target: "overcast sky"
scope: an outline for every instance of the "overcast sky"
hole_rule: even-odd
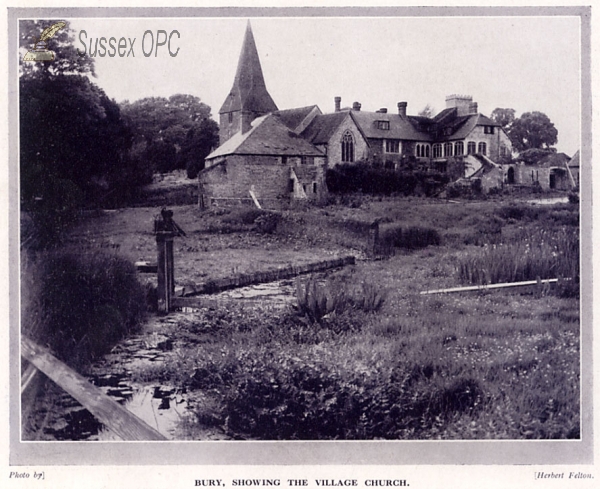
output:
[[[381,17],[274,18],[259,17],[250,19],[268,90],[280,109],[317,104],[324,113],[333,111],[335,96],[341,96],[343,107],[359,100],[363,110],[373,111],[383,107],[395,112],[398,101],[408,101],[408,114],[416,114],[428,103],[440,112],[445,106],[445,96],[454,93],[472,95],[482,113],[489,115],[496,106],[514,108],[518,116],[527,111],[541,111],[547,114],[558,129],[558,150],[571,155],[580,147],[580,28],[578,17]],[[75,46],[84,49],[78,38],[81,30],[87,31],[87,39],[101,37],[136,38],[134,46],[135,57],[96,58],[97,83],[113,98],[119,101],[183,93],[196,95],[212,108],[213,117],[218,121],[218,111],[232,85],[248,18],[70,19],[77,38]],[[145,57],[142,53],[142,40],[145,30],[179,31],[181,37],[172,36],[172,52],[180,47],[177,57],[169,56],[166,46],[159,49],[158,56]],[[149,51],[149,35],[144,48]]]

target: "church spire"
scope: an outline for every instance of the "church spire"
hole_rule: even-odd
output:
[[[219,112],[220,116],[220,144],[222,144],[237,132],[247,130],[251,121],[258,117],[277,110],[277,107],[266,88],[261,66],[250,22],[248,21],[242,48],[233,85]]]

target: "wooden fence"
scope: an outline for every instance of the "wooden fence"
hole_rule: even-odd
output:
[[[52,355],[49,350],[37,344],[29,338],[21,337],[21,356],[46,375],[74,398],[111,431],[125,441],[151,441],[166,440],[166,437],[137,417],[107,395],[97,387],[91,384],[83,377]],[[27,368],[24,375],[25,379],[31,378],[31,369]],[[22,389],[26,388],[26,384]]]

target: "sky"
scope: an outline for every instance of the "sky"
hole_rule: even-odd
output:
[[[232,85],[247,23],[250,19],[268,91],[280,109],[317,104],[324,113],[334,111],[334,96],[342,96],[342,106],[350,106],[355,101],[362,103],[362,110],[373,111],[383,107],[395,113],[399,101],[408,101],[408,114],[415,115],[429,103],[439,113],[445,106],[445,96],[456,93],[471,95],[483,114],[488,115],[497,107],[513,108],[518,116],[525,112],[540,111],[547,114],[558,130],[558,150],[571,155],[580,148],[580,24],[578,16],[447,17],[348,17],[156,18],[68,19],[76,37],[74,45],[83,51],[80,35],[85,42],[101,37],[135,38],[134,57],[96,57],[96,83],[118,102],[153,96],[169,96],[177,93],[194,94],[212,108],[213,117],[218,121],[218,112]],[[170,56],[166,45],[147,58],[142,54],[142,38],[149,29],[156,38],[156,30],[173,31],[171,51],[180,50],[175,57]],[[147,33],[144,49],[150,52],[150,37]]]

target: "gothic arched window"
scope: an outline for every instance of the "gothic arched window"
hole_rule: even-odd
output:
[[[341,162],[354,162],[354,140],[352,134],[349,132],[345,132],[342,138],[341,145]]]

